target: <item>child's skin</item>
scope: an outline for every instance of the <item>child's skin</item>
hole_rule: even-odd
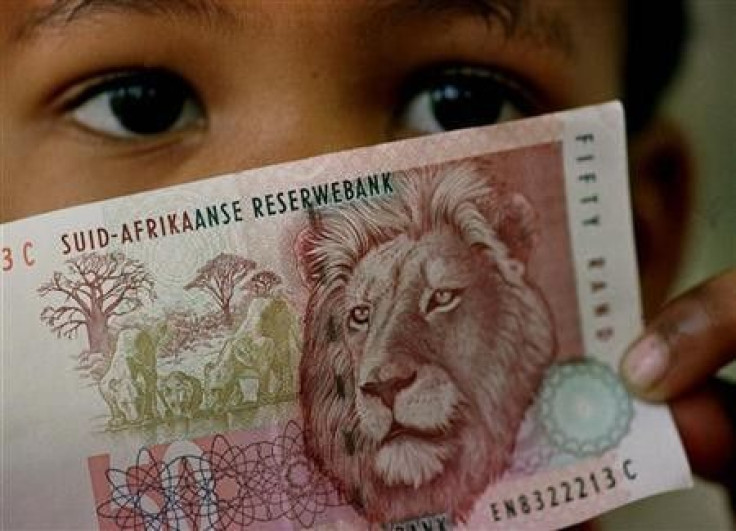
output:
[[[8,221],[55,209],[227,172],[455,127],[473,125],[600,102],[621,97],[625,31],[622,0],[321,0],[270,0],[3,0],[0,4],[0,168],[2,179],[0,221]],[[736,478],[736,394],[731,387],[715,393],[711,377],[736,356],[736,271],[726,272],[660,309],[678,262],[692,176],[681,138],[674,128],[656,119],[632,140],[631,151],[637,230],[641,238],[642,281],[650,323],[647,339],[629,353],[622,366],[632,389],[647,399],[670,402],[695,470],[712,479]],[[131,94],[142,88],[166,93],[151,107],[171,109],[141,123],[112,112],[106,98],[114,91]],[[466,104],[450,101],[443,116],[434,112],[427,94],[443,89],[450,95],[453,88],[467,94]]]

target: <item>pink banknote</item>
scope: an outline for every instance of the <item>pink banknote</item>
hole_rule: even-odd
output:
[[[401,530],[480,529],[551,529],[579,522],[638,498],[691,484],[687,462],[667,409],[638,402],[628,395],[617,375],[618,360],[642,326],[628,189],[623,119],[620,106],[614,103],[522,121],[376,146],[234,174],[54,212],[3,225],[2,322],[2,527],[10,529],[378,529]]]

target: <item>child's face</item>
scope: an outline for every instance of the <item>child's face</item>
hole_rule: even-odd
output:
[[[611,99],[620,94],[623,49],[620,1],[614,0],[292,0],[5,0],[0,7],[0,55],[2,136],[0,157],[3,179],[1,222],[58,208],[236,170],[446,129],[483,124]]]

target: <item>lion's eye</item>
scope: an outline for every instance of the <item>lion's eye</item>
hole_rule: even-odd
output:
[[[370,308],[366,305],[361,305],[352,308],[350,311],[348,324],[351,329],[358,330],[363,330],[367,329],[370,319]]]
[[[438,312],[445,312],[453,309],[460,303],[460,290],[456,289],[437,289],[432,292],[427,301],[426,306],[425,313]]]

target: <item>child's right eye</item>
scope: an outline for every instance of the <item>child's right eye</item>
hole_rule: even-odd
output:
[[[73,122],[87,130],[114,139],[128,140],[156,138],[201,125],[205,122],[205,112],[190,84],[176,74],[162,69],[140,69],[103,76],[99,81],[94,81],[66,104],[67,113]]]
[[[418,81],[411,84],[404,101],[399,118],[400,127],[423,133],[433,133],[477,126],[488,125],[521,118],[529,114],[534,106],[532,99],[522,87],[508,77],[485,67],[449,68],[422,76]]]

